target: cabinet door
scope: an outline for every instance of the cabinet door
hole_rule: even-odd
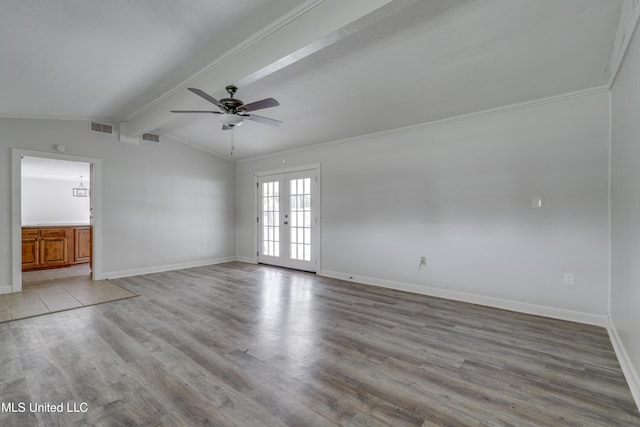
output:
[[[74,230],[74,263],[90,262],[91,257],[91,227],[76,227]]]
[[[35,229],[23,229],[22,234],[22,264],[23,268],[36,267],[39,263],[39,246],[38,242],[39,230]]]
[[[67,248],[68,241],[66,229],[61,228],[61,229],[41,229],[40,252],[40,264],[50,266],[68,264],[68,246]]]

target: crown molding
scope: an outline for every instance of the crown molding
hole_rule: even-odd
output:
[[[239,160],[230,156],[224,155],[218,152],[213,150],[194,143],[182,138],[166,132],[157,132],[161,137],[165,137],[176,141],[182,144],[187,145],[200,150],[208,153],[225,160],[235,163]]]
[[[537,99],[509,105],[451,117],[398,128],[390,129],[342,139],[296,148],[281,151],[237,160],[237,163],[241,163],[254,161],[279,156],[288,155],[317,149],[322,147],[358,141],[373,137],[396,134],[418,129],[431,127],[441,125],[446,123],[460,121],[512,111],[575,98],[609,91],[609,86],[605,85],[544,98]]]
[[[66,116],[50,116],[28,115],[13,114],[11,115],[0,115],[0,119],[32,120],[40,120],[63,121],[82,121],[89,122],[91,121],[105,123],[115,124],[119,121],[115,118],[111,117],[104,117],[100,118],[92,117]]]

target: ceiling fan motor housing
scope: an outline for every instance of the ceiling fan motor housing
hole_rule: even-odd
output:
[[[222,103],[227,109],[229,113],[237,113],[238,109],[245,103],[239,100],[234,98],[234,96],[237,91],[237,87],[233,85],[230,85],[225,88],[229,95],[229,98],[220,99],[220,103]]]
[[[220,99],[220,103],[221,103],[226,107],[229,112],[233,112],[233,113],[237,112],[238,109],[244,105],[245,104],[241,101],[237,99],[233,98],[222,98],[224,99]]]

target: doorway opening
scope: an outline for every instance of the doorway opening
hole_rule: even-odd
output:
[[[82,276],[87,282],[101,279],[101,224],[100,220],[101,206],[101,194],[99,182],[101,178],[101,160],[83,157],[18,149],[12,149],[12,281],[10,293],[23,292],[23,270],[26,285],[36,281],[56,280],[62,277]]]
[[[91,217],[92,213],[91,192],[91,163],[31,156],[22,156],[21,161],[21,252],[22,286],[45,285],[57,279],[76,277],[91,281],[91,269],[92,253],[91,249],[92,233]]]

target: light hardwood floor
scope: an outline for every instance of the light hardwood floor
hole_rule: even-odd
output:
[[[139,297],[0,325],[0,403],[28,402],[24,413],[0,412],[0,426],[54,425],[281,426],[442,426],[556,426],[640,426],[640,418],[605,330],[600,328],[339,281],[273,267],[234,263],[114,280],[116,284],[137,293]],[[87,412],[29,412],[29,402],[86,405]]]

